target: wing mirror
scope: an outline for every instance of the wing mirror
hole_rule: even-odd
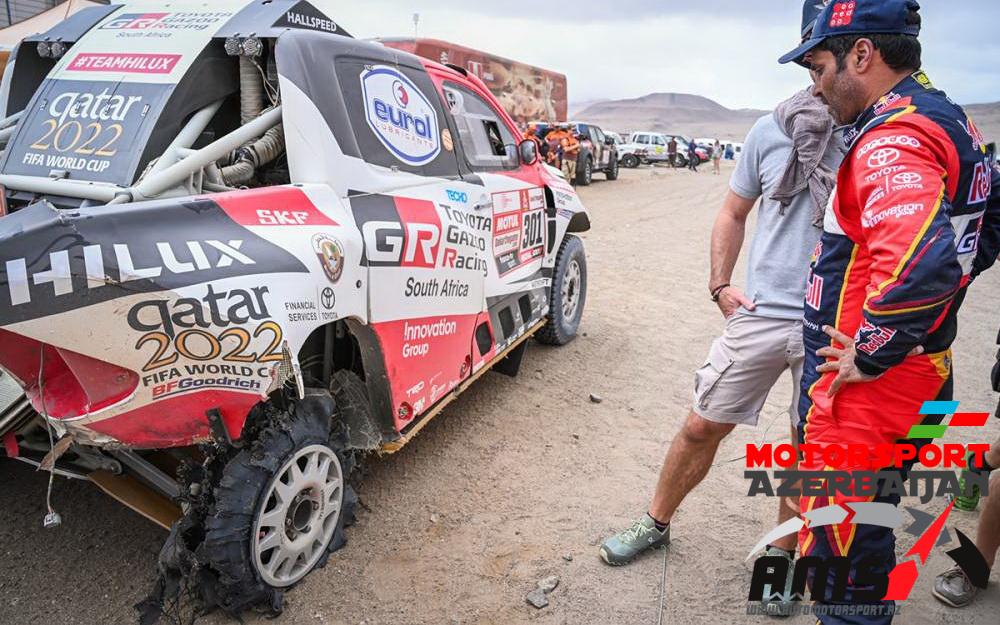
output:
[[[529,139],[521,141],[518,147],[519,157],[523,165],[534,165],[538,160],[538,147],[536,141]]]

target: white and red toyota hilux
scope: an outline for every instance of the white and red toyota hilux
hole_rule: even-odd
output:
[[[179,1],[98,6],[20,44],[0,89],[3,207],[0,236],[0,435],[8,456],[51,467],[59,475],[88,480],[172,531],[159,561],[162,578],[143,610],[155,617],[172,594],[192,590],[204,609],[219,607],[231,613],[262,604],[280,612],[281,594],[326,560],[339,545],[355,499],[347,479],[360,452],[395,452],[485,370],[516,374],[527,338],[562,345],[575,337],[585,303],[587,276],[584,246],[574,234],[589,229],[588,215],[570,186],[543,164],[481,81],[466,71],[351,38],[335,21],[306,1]]]

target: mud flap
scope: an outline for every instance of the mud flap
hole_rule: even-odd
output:
[[[524,352],[526,348],[527,342],[521,342],[512,350],[498,362],[493,367],[493,371],[512,377],[516,377],[519,371]]]

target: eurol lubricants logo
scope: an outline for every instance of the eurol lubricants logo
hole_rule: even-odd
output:
[[[375,66],[361,73],[361,79],[367,123],[377,138],[397,159],[406,164],[417,166],[430,162],[439,154],[441,147],[436,112],[427,97],[405,76],[393,68],[386,66]]]

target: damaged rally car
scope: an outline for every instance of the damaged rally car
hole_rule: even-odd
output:
[[[356,500],[349,478],[361,454],[395,452],[484,371],[516,374],[528,337],[559,346],[575,337],[586,299],[587,273],[583,242],[571,233],[589,230],[588,213],[558,172],[539,163],[533,141],[521,141],[512,120],[475,75],[355,38],[308,2],[223,0],[215,2],[135,2],[90,8],[19,45],[0,88],[3,201],[0,236],[0,433],[7,455],[71,478],[86,479],[171,532],[158,561],[159,582],[141,609],[150,623],[179,595],[193,596],[196,612],[219,608],[234,614],[251,607],[280,612],[282,593],[319,566],[340,546]],[[61,522],[50,507],[47,526]]]

